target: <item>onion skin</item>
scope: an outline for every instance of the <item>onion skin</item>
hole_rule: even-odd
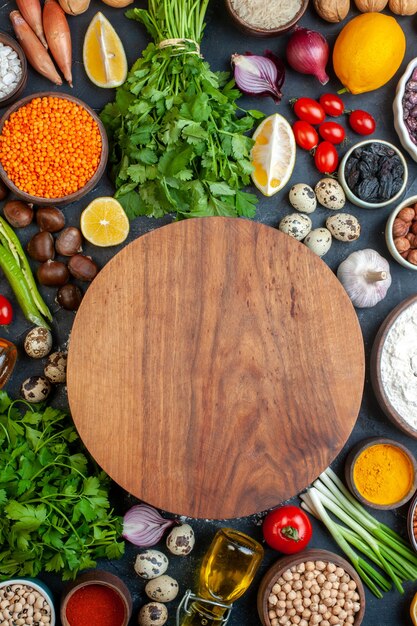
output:
[[[49,48],[45,36],[42,21],[42,10],[39,0],[16,0],[17,6],[23,18],[33,30],[45,48]]]
[[[16,36],[22,47],[26,55],[28,61],[37,72],[50,80],[57,85],[62,85],[62,80],[55,67],[49,54],[31,28],[23,18],[19,11],[12,11],[9,16]]]
[[[65,13],[59,4],[54,0],[45,0],[43,15],[43,25],[50,52],[71,88],[73,86],[72,79],[72,46],[71,35],[67,19]]]
[[[301,73],[314,75],[323,86],[330,80],[325,70],[329,57],[329,46],[324,36],[319,32],[300,27],[296,27],[288,41],[286,50],[288,64],[295,70]]]

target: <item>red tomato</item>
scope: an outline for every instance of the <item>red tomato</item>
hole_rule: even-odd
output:
[[[318,144],[314,157],[315,165],[319,172],[329,174],[334,172],[337,168],[339,159],[338,154],[333,144],[327,141],[324,141]]]
[[[8,299],[4,296],[0,294],[0,325],[6,325],[10,324],[13,318],[13,311],[12,306]]]
[[[375,131],[376,125],[375,119],[370,114],[365,111],[361,110],[355,110],[350,113],[349,118],[349,123],[352,129],[357,133],[361,135],[370,135]]]
[[[319,139],[318,135],[316,131],[312,125],[306,122],[299,120],[294,123],[292,127],[297,145],[301,148],[305,150],[310,150],[316,146],[317,146]]]
[[[308,544],[312,536],[312,528],[310,520],[306,513],[298,507],[293,505],[287,505],[273,510],[268,513],[264,520],[262,529],[265,541],[272,548],[285,554],[292,554],[303,550]]]
[[[325,117],[325,113],[321,105],[315,100],[306,97],[302,97],[297,100],[294,105],[294,112],[299,119],[314,125],[319,124],[323,122]]]
[[[341,98],[335,94],[327,93],[320,96],[319,101],[324,110],[327,115],[335,117],[342,115],[344,112],[345,107],[343,102]]]
[[[345,138],[345,131],[343,127],[339,124],[335,122],[329,121],[320,125],[319,129],[319,133],[323,140],[327,141],[333,144],[340,144]]]

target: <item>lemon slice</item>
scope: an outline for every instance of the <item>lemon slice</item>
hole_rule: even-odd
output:
[[[116,245],[120,244],[127,238],[130,226],[128,218],[123,208],[119,202],[111,197],[100,197],[92,201],[84,210],[81,215],[80,225],[83,236],[91,243],[97,246],[104,247]]]
[[[110,88],[117,87],[123,84],[126,79],[128,70],[127,61],[123,45],[118,35],[109,20],[99,11],[93,18],[88,28],[84,39],[83,52],[83,62],[87,75],[92,82],[99,87],[106,88]]]
[[[266,196],[272,196],[284,187],[291,175],[295,164],[296,148],[295,139],[291,126],[281,114],[273,114],[263,120],[256,130],[253,136],[255,143],[251,152],[251,157],[254,168],[252,179],[256,187]]]
[[[417,592],[414,596],[410,606],[410,615],[414,626],[417,626]]]

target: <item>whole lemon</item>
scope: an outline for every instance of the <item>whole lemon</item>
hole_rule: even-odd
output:
[[[398,69],[404,57],[406,46],[405,36],[400,26],[394,18],[377,12],[360,14],[347,23],[338,35],[333,52],[333,63],[335,73],[344,86],[353,94],[357,94],[377,89],[389,81]]]

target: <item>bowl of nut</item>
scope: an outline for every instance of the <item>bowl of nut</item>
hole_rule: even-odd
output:
[[[15,578],[0,582],[0,602],[3,619],[2,623],[9,624],[34,624],[38,623],[47,626],[55,626],[56,622],[56,617],[51,593],[44,583],[36,579]]]
[[[391,214],[387,222],[385,232],[385,237],[387,246],[392,256],[398,263],[411,270],[417,270],[417,195],[408,198],[395,208]]]
[[[302,623],[316,624],[320,623],[341,624],[350,624],[357,626],[362,623],[365,611],[365,592],[357,572],[345,559],[329,551],[312,549],[279,559],[266,573],[260,584],[257,599],[258,614],[264,626],[271,626],[282,623],[298,623],[292,619],[297,615]],[[280,621],[287,617],[287,621]]]
[[[342,159],[338,172],[338,177],[348,200],[359,207],[367,209],[375,209],[384,207],[398,200],[404,192],[408,177],[408,169],[406,161],[403,155],[397,147],[386,141],[373,139],[360,142],[352,146]]]

